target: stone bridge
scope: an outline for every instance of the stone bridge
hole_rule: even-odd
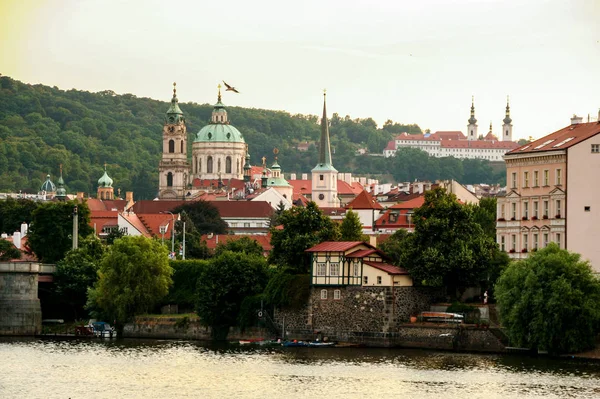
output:
[[[55,270],[55,265],[46,265],[35,262],[0,262],[0,336],[7,335],[35,335],[41,333],[41,324],[42,318],[40,302],[38,298],[38,282],[52,282],[52,275]]]

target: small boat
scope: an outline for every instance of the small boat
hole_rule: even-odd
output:
[[[421,316],[424,321],[436,322],[455,323],[462,323],[464,319],[463,315],[457,313],[441,312],[421,312]]]
[[[90,321],[90,323],[84,327],[91,328],[93,336],[104,338],[111,338],[116,337],[116,333],[115,328],[110,326],[110,324],[105,322],[99,321]]]
[[[295,341],[286,341],[282,343],[282,346],[285,347],[305,347],[309,346],[308,342],[293,340]]]
[[[308,345],[310,347],[334,347],[336,343],[332,342],[321,342],[317,341],[315,342],[309,342]]]

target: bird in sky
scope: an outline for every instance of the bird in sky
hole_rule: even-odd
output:
[[[232,91],[239,94],[240,92],[234,87],[228,84],[224,81],[223,82],[226,87],[226,91]]]

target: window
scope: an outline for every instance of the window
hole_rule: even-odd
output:
[[[533,240],[532,245],[533,249],[537,250],[538,248],[538,235],[539,234],[535,233],[533,235]]]
[[[514,172],[512,174],[512,188],[515,189],[517,188],[517,174],[518,173]]]
[[[600,144],[591,144],[591,152],[594,153],[600,153]]]
[[[533,218],[537,219],[539,216],[539,210],[538,201],[533,201]]]
[[[324,175],[319,175],[319,180],[322,181],[324,180]]]
[[[523,204],[524,206],[523,217],[524,219],[528,219],[529,217],[529,204],[528,202],[524,202]]]
[[[561,200],[556,200],[556,216],[559,218],[561,215]]]
[[[523,234],[523,248],[524,252],[527,252],[528,250],[528,234]]]
[[[549,201],[545,200],[544,202],[543,200],[544,212],[543,216],[546,218],[548,218],[549,212]]]
[[[359,266],[360,266],[358,261],[354,261],[353,268],[353,275],[354,277],[358,277],[359,275]]]
[[[340,266],[341,265],[333,263],[331,264],[330,265],[330,276],[336,277],[339,276]]]
[[[590,212],[591,208],[590,206],[584,206],[584,211],[586,212]]]
[[[539,173],[536,169],[536,171],[534,171],[534,176],[533,185],[534,187],[538,187],[539,185]]]
[[[326,268],[326,263],[317,263],[316,271],[316,275],[319,276],[326,276],[326,272],[327,266]]]
[[[562,234],[558,233],[556,235],[556,242],[558,245],[560,249],[561,246],[561,235]]]
[[[244,227],[248,228],[252,226],[251,225],[250,223],[244,223]]]
[[[340,300],[341,298],[341,290],[334,290],[334,298],[332,299],[336,300]]]
[[[183,139],[180,143],[180,152],[183,153],[184,151],[184,146]]]
[[[523,187],[525,188],[529,187],[529,172],[527,171],[525,171],[523,176],[524,178]]]
[[[213,159],[210,155],[207,160],[207,173],[213,173]]]
[[[548,233],[544,233],[543,236],[543,247],[547,247],[548,243],[548,235],[549,237]]]
[[[232,162],[231,157],[227,156],[226,158],[225,173],[231,173],[232,169]]]
[[[505,252],[505,236],[501,236],[500,245],[501,251]]]
[[[382,278],[381,276],[377,276],[377,284],[380,285],[382,284]]]
[[[516,220],[516,203],[512,203],[511,206],[511,220]]]
[[[168,152],[170,153],[174,153],[174,147],[175,145],[174,140],[169,140],[168,147],[169,145],[169,149]]]
[[[363,284],[366,285],[368,284],[368,276],[364,276],[363,279]]]
[[[237,227],[238,223],[236,222],[228,222],[229,227]]]
[[[514,252],[516,251],[516,235],[512,234],[514,235],[511,235],[511,251]]]
[[[506,205],[502,204],[500,210],[501,208],[501,215],[500,215],[503,220],[505,217],[505,206]]]
[[[173,185],[173,175],[170,171],[167,175],[167,187],[172,187]]]
[[[561,169],[556,169],[556,185],[561,185],[562,183],[562,178]]]
[[[327,298],[327,291],[328,290],[324,289],[322,291],[321,289],[321,293],[320,296],[321,300],[326,300]]]
[[[549,184],[549,170],[544,170],[543,172],[544,186],[548,186]]]

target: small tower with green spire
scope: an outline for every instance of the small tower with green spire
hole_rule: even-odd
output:
[[[159,199],[168,199],[185,198],[185,190],[187,185],[190,168],[187,157],[187,134],[184,115],[179,106],[176,91],[176,83],[173,83],[173,94],[170,105],[166,113],[165,122],[163,128],[163,136],[162,156],[159,166]]]
[[[326,92],[324,89],[324,94],[323,113],[321,121],[321,135],[319,153],[319,162],[316,167],[312,169],[312,200],[320,207],[340,207],[340,202],[337,193],[337,179],[338,171],[333,167],[331,153],[330,139],[328,127],[328,122],[326,108]]]
[[[512,120],[510,117],[510,113],[509,98],[507,95],[507,102],[505,114],[505,118],[503,120],[503,131],[502,140],[505,141],[512,141]]]
[[[477,120],[475,117],[474,96],[472,96],[472,104],[470,113],[470,117],[468,121],[467,131],[468,133],[468,140],[477,140]]]
[[[271,187],[280,193],[283,197],[287,199],[291,202],[293,195],[293,188],[286,179],[282,176],[281,172],[281,168],[278,162],[278,155],[279,151],[276,147],[273,151],[275,158],[274,162],[271,167],[271,176],[267,180],[267,187]]]
[[[47,198],[51,198],[56,192],[56,188],[55,184],[51,181],[51,178],[50,174],[47,174],[46,179],[40,188],[40,193],[45,194],[46,194]]]
[[[251,180],[251,167],[252,169],[250,162],[250,155],[251,154],[247,153],[245,159],[245,163],[243,168],[244,172],[244,181],[246,182],[250,182]]]
[[[57,183],[56,198],[62,201],[65,201],[67,196],[66,192],[65,185],[63,178],[63,167],[61,163],[60,165],[60,176]]]
[[[97,198],[103,200],[114,200],[114,189],[112,185],[114,180],[108,176],[107,171],[107,165],[105,162],[104,167],[104,173],[98,181]]]

